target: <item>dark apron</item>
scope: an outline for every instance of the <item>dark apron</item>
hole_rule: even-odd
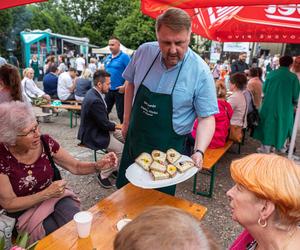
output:
[[[135,97],[135,100],[132,108],[129,126],[119,169],[119,174],[117,179],[116,186],[120,188],[128,183],[128,181],[125,175],[126,170],[143,151],[151,154],[152,150],[156,149],[165,152],[169,149],[173,148],[181,153],[184,149],[185,135],[179,135],[174,131],[172,122],[173,112],[173,106],[172,95],[180,73],[183,63],[181,65],[176,78],[171,94],[164,94],[151,92],[143,83],[146,77],[150,71],[159,54],[155,58],[143,79]],[[176,185],[166,187],[157,190],[168,194],[175,195]]]

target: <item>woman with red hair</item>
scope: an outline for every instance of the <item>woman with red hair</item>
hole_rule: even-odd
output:
[[[299,249],[300,243],[300,178],[300,168],[292,161],[288,159],[274,154],[270,155],[266,154],[253,154],[235,161],[230,166],[231,175],[236,184],[226,193],[230,200],[230,205],[233,219],[243,226],[247,231],[242,234],[245,240],[250,234],[254,240],[251,242],[245,242],[239,238],[230,249],[266,250],[270,249],[287,250],[294,250]]]

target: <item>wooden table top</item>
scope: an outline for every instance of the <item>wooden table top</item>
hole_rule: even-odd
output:
[[[48,104],[44,104],[46,105],[40,105],[41,108],[56,108],[60,109],[73,110],[79,110],[80,112],[81,108],[81,105],[75,105],[67,104],[63,104],[59,106],[55,106]]]
[[[157,205],[168,205],[182,209],[193,215],[200,220],[205,215],[207,208],[203,206],[159,192],[159,191],[148,189],[143,189],[136,187],[131,184],[127,184],[127,185],[99,202],[88,210],[93,213],[93,219],[91,233],[90,237],[83,239],[78,238],[75,223],[73,220],[41,240],[39,242],[35,249],[38,250],[62,250],[66,249],[87,250],[91,250],[95,249],[100,250],[109,250],[113,249],[113,242],[114,238],[117,233],[116,225],[119,220],[125,218],[133,219],[139,215],[144,210],[149,207]]]
[[[203,169],[211,169],[219,160],[224,154],[231,146],[234,143],[231,141],[227,141],[224,147],[220,148],[212,149],[208,149],[205,151],[203,165]]]

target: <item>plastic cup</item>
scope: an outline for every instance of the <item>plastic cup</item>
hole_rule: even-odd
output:
[[[129,219],[126,218],[124,219],[119,220],[116,226],[118,231],[121,231],[128,223],[132,221],[133,220]]]
[[[76,224],[78,235],[81,238],[85,238],[89,237],[91,228],[92,220],[93,216],[91,212],[86,211],[83,211],[76,213],[73,218],[76,223]]]

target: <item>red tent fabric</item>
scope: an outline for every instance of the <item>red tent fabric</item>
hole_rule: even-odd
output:
[[[295,4],[299,2],[299,0],[264,0],[174,0],[142,0],[142,4],[145,8],[155,10],[155,8],[164,8],[164,9],[172,6],[184,9],[210,7],[233,6],[244,6],[265,5],[274,4],[275,1],[277,5],[288,4]]]
[[[201,2],[200,0],[191,2],[182,0],[177,2],[185,2],[181,5],[179,4],[175,7],[183,7],[192,18],[193,23],[192,28],[193,32],[209,39],[224,42],[257,42],[290,43],[300,43],[300,4],[251,6],[228,6],[218,7],[196,8],[194,2]],[[154,18],[168,8],[174,5],[174,1],[166,1],[142,0],[142,9],[143,13]],[[259,3],[259,1],[249,0],[245,0],[245,2],[254,2]],[[202,0],[202,2],[206,1],[206,4],[215,0]],[[234,2],[245,3],[241,0]],[[227,1],[222,0],[222,4]],[[191,3],[190,8],[187,3]],[[232,0],[228,0],[228,2],[233,2]],[[260,0],[264,3],[268,2]]]
[[[48,0],[1,0],[0,3],[0,10],[3,9],[10,8],[18,6],[32,3],[37,2],[41,2],[46,1]]]

